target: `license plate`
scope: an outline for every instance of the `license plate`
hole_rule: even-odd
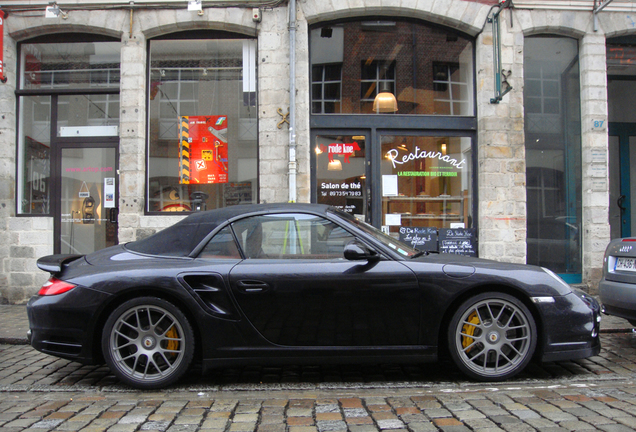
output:
[[[615,270],[628,271],[632,271],[636,272],[636,258],[617,258],[615,266]]]

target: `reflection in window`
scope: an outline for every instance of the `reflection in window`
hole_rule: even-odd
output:
[[[20,87],[24,89],[40,89],[79,88],[118,88],[120,83],[120,42],[81,42],[77,43],[48,43],[26,44],[21,46],[23,72]]]
[[[374,99],[379,92],[387,92],[394,93],[396,80],[395,73],[395,62],[372,61],[370,62],[363,62],[361,66],[361,77],[360,81],[361,89],[361,112],[372,112]]]
[[[469,84],[461,79],[463,79],[460,72],[459,64],[455,63],[436,63],[433,64],[433,73],[435,97],[435,112],[442,113],[446,113],[450,115],[462,115],[462,113],[467,112],[470,99],[468,92]]]
[[[344,246],[353,239],[353,236],[342,228],[330,221],[318,216],[303,214],[281,214],[247,218],[233,223],[232,226],[246,258],[251,259],[344,259]]]
[[[50,208],[50,96],[29,96],[20,98],[19,157],[19,167],[18,210],[20,214],[49,214]]]
[[[568,282],[575,283],[580,282],[581,266],[581,158],[580,87],[577,40],[565,37],[530,37],[525,39],[524,58],[524,85],[527,198],[527,263],[544,266],[562,275]]]
[[[245,39],[194,39],[172,40],[151,40],[150,45],[148,178],[148,212],[198,211],[257,201],[257,117],[255,93],[256,81],[256,41]]]
[[[229,226],[224,228],[216,234],[214,236],[208,243],[199,255],[199,258],[227,258],[240,259],[241,257]]]
[[[396,96],[398,104],[398,114],[474,116],[473,42],[451,30],[412,21],[368,21],[364,20],[318,26],[311,29],[310,44],[312,72],[312,82],[321,82],[323,72],[322,65],[341,65],[342,74],[341,95],[333,112],[347,114],[373,114],[373,100],[378,91],[388,90]],[[321,106],[322,95],[315,87],[312,92],[312,114],[331,113],[327,108]]]
[[[327,113],[336,113],[340,112],[341,87],[342,79],[341,74],[342,64],[332,64],[330,65],[314,65],[312,69],[312,113],[316,114]]]
[[[333,206],[345,212],[364,219],[367,212],[365,162],[366,139],[364,135],[349,136],[327,135],[321,135],[316,137],[314,148],[316,155],[317,203]]]

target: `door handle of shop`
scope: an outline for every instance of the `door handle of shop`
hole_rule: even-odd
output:
[[[237,282],[237,286],[240,291],[247,293],[255,293],[267,291],[269,289],[269,285],[264,282],[256,280],[242,280]]]
[[[624,195],[622,195],[618,198],[617,203],[617,204],[621,211],[622,210],[626,210],[627,209],[623,206],[624,200],[625,202],[626,196]]]

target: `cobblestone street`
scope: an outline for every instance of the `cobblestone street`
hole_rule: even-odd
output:
[[[636,336],[632,333],[608,333],[602,335],[603,350],[600,355],[587,360],[533,365],[521,376],[505,383],[481,384],[467,381],[451,367],[444,364],[405,365],[249,367],[219,370],[201,377],[196,371],[178,385],[164,391],[140,392],[120,385],[105,367],[90,367],[38,353],[26,345],[0,345],[0,431],[213,431],[312,432],[343,431],[360,432],[384,430],[421,431],[532,431],[600,430],[609,431],[636,430]]]

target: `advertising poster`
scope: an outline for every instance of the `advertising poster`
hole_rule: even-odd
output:
[[[181,116],[180,121],[179,137],[180,141],[179,156],[180,184],[215,184],[228,182],[228,154],[227,131],[227,116]]]

